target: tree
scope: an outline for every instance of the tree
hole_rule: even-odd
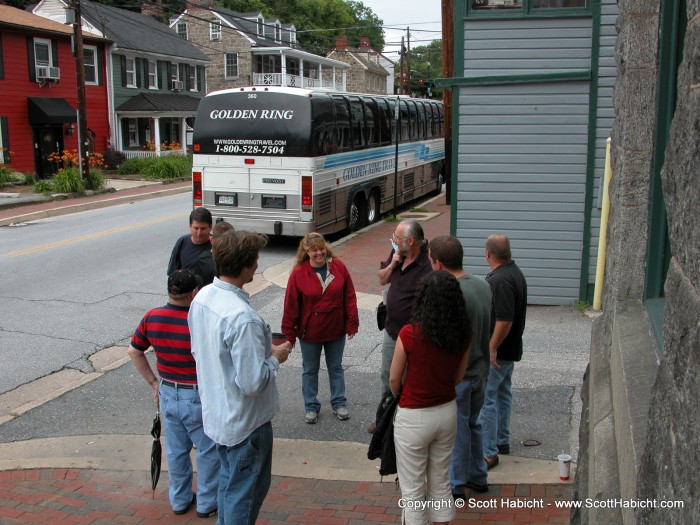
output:
[[[442,76],[442,40],[434,40],[426,46],[419,46],[412,49],[410,58],[411,70],[411,91],[422,97],[428,97],[430,91],[430,98],[442,98],[442,88],[435,87],[434,80]]]

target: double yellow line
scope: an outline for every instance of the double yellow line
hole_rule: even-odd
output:
[[[183,212],[139,223],[76,237],[42,245],[6,254],[6,257],[18,257],[48,250],[53,248],[65,246],[113,234],[140,228],[154,224],[165,222],[177,218],[188,216],[189,212]]]

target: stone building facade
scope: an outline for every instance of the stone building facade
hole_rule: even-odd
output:
[[[612,139],[612,164],[614,173],[609,192],[611,203],[602,316],[595,323],[592,335],[590,361],[584,384],[579,459],[575,496],[580,499],[639,501],[644,504],[636,509],[621,505],[572,511],[571,523],[596,523],[688,524],[700,521],[700,501],[697,497],[700,475],[697,467],[700,456],[700,206],[700,66],[700,1],[688,0],[619,0],[617,55],[618,76],[614,92],[615,121]],[[682,508],[661,508],[662,502],[682,502]]]
[[[358,48],[348,47],[347,36],[336,36],[336,48],[326,56],[329,58],[343,62],[350,66],[346,74],[346,88],[349,92],[387,95],[388,78],[390,74],[380,63],[380,54],[372,48],[368,37],[362,37]]]

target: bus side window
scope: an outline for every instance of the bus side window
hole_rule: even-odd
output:
[[[390,144],[392,140],[391,133],[391,123],[393,116],[393,114],[388,103],[388,99],[378,99],[377,103],[379,110],[378,119],[378,128],[379,137],[378,139],[381,146]]]
[[[401,99],[400,104],[400,120],[399,124],[400,128],[400,142],[407,142],[409,139],[409,110],[407,101]]]
[[[363,98],[365,105],[365,124],[367,147],[376,147],[379,145],[380,123],[381,118],[379,114],[378,101],[371,97],[365,97]]]
[[[386,99],[386,103],[388,108],[388,119],[390,134],[390,139],[392,144],[396,144],[397,139],[397,135],[399,128],[399,123],[396,119],[396,109],[397,101],[394,99]]]
[[[351,96],[353,97],[348,97],[350,105],[350,118],[352,137],[352,145],[353,149],[363,149],[365,146],[365,139],[364,135],[365,127],[364,113],[362,103],[359,97]]]
[[[333,97],[335,108],[335,114],[336,122],[334,130],[334,141],[335,149],[340,152],[351,150],[350,135],[350,118],[346,100],[342,97]]]
[[[418,139],[422,140],[426,138],[426,131],[427,125],[426,118],[425,103],[422,101],[415,101],[417,109],[418,115]]]
[[[432,138],[433,134],[432,120],[432,116],[433,104],[426,101],[424,104],[426,120],[426,124],[425,128],[426,134],[426,138]]]
[[[444,107],[441,103],[438,106],[438,119],[437,123],[438,133],[440,137],[444,137]]]
[[[418,139],[418,134],[417,130],[418,126],[417,117],[417,112],[415,104],[413,101],[408,101],[408,110],[410,114],[409,129],[409,140],[414,141]]]

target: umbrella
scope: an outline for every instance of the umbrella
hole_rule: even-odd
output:
[[[159,406],[159,399],[156,397],[156,402],[157,412],[152,424],[151,434],[154,439],[151,452],[151,481],[152,483],[153,499],[155,494],[155,490],[160,476],[161,470],[162,447],[160,442],[161,430],[161,424]]]

